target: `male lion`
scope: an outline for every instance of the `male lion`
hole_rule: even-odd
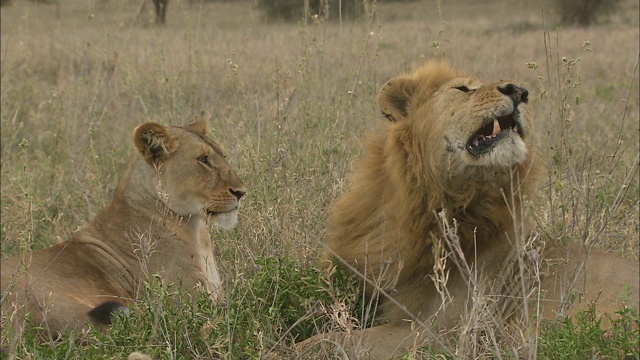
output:
[[[236,226],[239,202],[246,192],[245,185],[225,159],[222,149],[207,136],[207,123],[200,119],[185,127],[167,126],[151,123],[140,125],[134,130],[133,139],[136,148],[118,185],[112,202],[96,216],[90,224],[71,239],[52,247],[2,261],[2,316],[10,316],[13,309],[23,306],[32,314],[34,322],[55,332],[92,322],[97,325],[110,325],[112,312],[120,310],[128,311],[127,304],[137,299],[145,276],[159,274],[168,281],[183,284],[194,296],[200,288],[207,290],[214,301],[223,297],[220,278],[214,257],[212,243],[206,224],[209,219],[223,229]]]
[[[306,340],[297,347],[304,352],[326,346],[344,348],[353,355],[376,359],[402,354],[412,346],[441,341],[439,335],[467,326],[473,316],[481,324],[530,319],[540,304],[544,309],[544,315],[552,318],[554,310],[583,308],[598,298],[598,310],[609,311],[621,309],[623,303],[617,295],[625,295],[625,286],[630,285],[635,307],[638,299],[638,266],[636,262],[593,250],[584,269],[578,259],[582,246],[554,247],[538,239],[523,212],[524,201],[534,195],[541,167],[532,150],[533,119],[528,103],[528,90],[510,81],[488,83],[452,69],[446,63],[430,63],[409,75],[401,76],[386,83],[379,92],[378,103],[389,122],[365,142],[367,151],[356,170],[351,189],[334,205],[330,215],[327,242],[328,258],[365,278],[363,290],[369,299],[377,299],[384,324],[364,330],[326,333]],[[567,302],[563,276],[576,269],[589,276],[574,287],[582,296],[573,305]],[[532,290],[537,284],[536,263],[542,275],[542,303],[528,304],[527,298],[537,300]],[[558,261],[540,262],[544,257]],[[483,328],[472,328],[479,335]],[[542,257],[537,251],[544,246]]]

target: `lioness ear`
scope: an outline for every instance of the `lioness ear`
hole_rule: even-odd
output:
[[[141,152],[148,163],[153,165],[159,163],[175,150],[178,144],[177,140],[171,137],[165,127],[156,123],[147,123],[137,127],[134,131],[134,142],[137,149]]]
[[[389,81],[380,89],[377,99],[380,108],[389,121],[395,122],[404,120],[408,116],[407,109],[411,99],[417,89],[417,84],[412,78],[400,77]]]
[[[208,130],[208,123],[204,120],[200,118],[198,118],[191,123],[186,126],[189,129],[207,136]]]
[[[208,123],[205,119],[209,117],[204,111],[199,115],[199,116],[195,118],[193,122],[187,125],[186,128],[190,129],[191,130],[202,134],[203,135],[207,135],[207,134],[209,130]]]

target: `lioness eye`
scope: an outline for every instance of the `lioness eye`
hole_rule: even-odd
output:
[[[462,85],[463,86],[456,86],[455,88],[461,91],[465,92],[469,92],[472,90],[470,89],[466,86]]]
[[[203,155],[199,157],[198,156],[198,161],[204,164],[209,164],[208,156],[207,155]]]

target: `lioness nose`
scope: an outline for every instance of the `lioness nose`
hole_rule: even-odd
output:
[[[230,191],[239,201],[246,193],[246,191],[230,189]]]
[[[499,85],[497,88],[500,92],[510,97],[514,103],[515,106],[521,102],[528,103],[528,90],[522,87],[515,85],[511,83],[508,83],[504,85]]]

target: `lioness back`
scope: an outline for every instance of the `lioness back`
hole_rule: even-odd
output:
[[[184,127],[167,126],[151,123],[141,125],[134,130],[135,150],[119,182],[112,201],[87,226],[71,239],[49,248],[12,257],[2,261],[3,316],[23,310],[33,314],[34,323],[56,332],[90,322],[101,325],[109,324],[114,311],[127,311],[127,305],[139,298],[142,290],[142,282],[150,275],[159,274],[166,280],[181,284],[194,295],[199,291],[207,291],[215,302],[222,297],[220,276],[213,254],[213,247],[207,227],[208,221],[224,229],[236,226],[240,200],[246,192],[245,185],[227,161],[221,147],[207,136],[208,129],[204,120],[198,120]]]

